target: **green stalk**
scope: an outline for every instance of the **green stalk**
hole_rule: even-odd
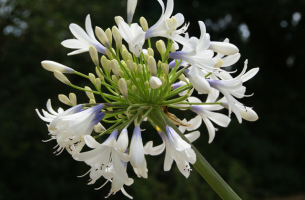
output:
[[[166,124],[172,127],[180,136],[182,138],[191,145],[196,154],[196,163],[192,165],[208,183],[221,198],[225,200],[241,200],[241,199],[230,187],[220,176],[200,153],[187,139],[165,114],[165,113],[160,110],[162,109],[156,108],[151,111],[148,116],[151,121],[155,124],[164,132],[166,132],[165,125],[163,119],[165,120]]]

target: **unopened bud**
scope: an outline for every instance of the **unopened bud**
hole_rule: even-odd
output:
[[[239,52],[239,49],[234,45],[230,43],[222,42],[210,42],[210,44],[209,49],[215,52],[226,55],[233,55]]]
[[[129,88],[131,84],[131,81],[129,80],[127,80],[126,83]]]
[[[110,44],[111,47],[112,45],[112,33],[109,27],[108,29],[106,29],[105,33]]]
[[[152,48],[148,48],[147,51],[148,55],[154,57],[154,50]]]
[[[96,78],[95,80],[95,84],[99,91],[101,90],[101,79],[100,78]]]
[[[97,66],[99,65],[99,60],[97,51],[95,47],[91,45],[89,48],[89,53],[92,60],[96,67]]]
[[[113,37],[116,43],[116,48],[119,49],[122,47],[122,37],[119,32],[117,27],[115,26],[113,26],[112,29]]]
[[[69,98],[73,106],[76,106],[77,104],[77,98],[75,94],[74,93],[70,93],[69,96]]]
[[[126,68],[127,68],[127,65],[124,60],[121,60],[121,64]]]
[[[106,129],[101,125],[103,124],[99,123],[97,124],[93,127],[95,132],[99,133],[101,131],[105,131]]]
[[[105,50],[106,54],[110,60],[114,59],[112,53],[109,49],[106,48]]]
[[[95,83],[95,75],[91,73],[89,73],[89,79],[94,85]]]
[[[118,60],[112,60],[110,63],[111,70],[112,70],[114,74],[118,77],[120,76],[119,71],[120,70],[119,65],[117,61]]]
[[[129,53],[127,49],[123,49],[125,50],[122,50],[122,55],[123,59],[127,61],[129,57],[128,56]]]
[[[188,83],[188,82],[184,74],[181,74],[179,77],[180,80],[185,82]]]
[[[163,63],[162,62],[161,67],[165,75],[167,76],[169,72],[169,65],[165,63]]]
[[[148,68],[152,76],[157,76],[157,71],[156,62],[154,58],[155,57],[149,56],[148,60],[147,61]]]
[[[124,44],[122,44],[122,50],[126,49],[127,50],[128,50]]]
[[[63,103],[70,106],[73,106],[70,100],[66,95],[60,94],[59,93],[58,98],[62,103]]]
[[[117,16],[114,18],[117,25],[118,25],[120,21],[124,21],[124,20],[121,16]]]
[[[147,81],[146,80],[144,84],[147,89],[149,86],[149,82]]]
[[[131,73],[132,72],[134,71],[134,67],[133,63],[134,65],[133,61],[129,60],[127,62],[127,66]]]
[[[99,69],[98,68],[97,66],[95,69],[96,73],[101,80],[102,81],[104,82],[104,78],[102,74],[101,74]]]
[[[92,92],[88,92],[91,91],[92,91],[90,87],[86,86],[85,85],[85,89],[88,90],[90,91],[86,91],[85,92],[86,94],[89,99],[94,99],[95,100],[94,94]]]
[[[117,85],[118,81],[118,80],[116,76],[115,75],[111,75],[113,76],[111,77],[114,83],[115,82]]]
[[[143,31],[147,31],[148,29],[148,25],[147,20],[143,17],[141,17],[140,20],[140,24],[143,30]]]
[[[173,30],[173,21],[170,19],[166,19],[167,27],[168,25],[168,30],[165,32],[170,35],[171,35]]]
[[[96,104],[96,101],[94,99],[90,99],[89,102],[91,104]],[[92,107],[93,107],[93,106],[92,105]]]
[[[151,76],[150,81],[150,85],[152,89],[156,89],[160,87],[162,85],[162,81],[157,77],[153,76]]]
[[[137,69],[137,73],[141,74],[142,72],[142,68],[144,67],[140,64],[138,64]]]
[[[144,54],[144,58],[147,62],[149,56],[151,55],[147,54]]]
[[[118,86],[119,88],[121,93],[124,97],[126,100],[128,97],[128,91],[126,82],[124,78],[121,78],[118,82]]]
[[[70,85],[71,83],[65,75],[64,75],[60,72],[56,70],[54,72],[54,76],[60,81],[65,84]]]
[[[70,73],[70,74],[74,73],[75,70],[59,63],[52,61],[51,61],[45,60],[47,61],[42,61],[41,63],[43,68],[49,71],[55,72],[54,71],[56,70],[62,73]]]
[[[161,67],[162,63],[159,59],[158,64],[157,66],[159,67],[157,68]]]
[[[120,77],[124,77],[124,72],[121,70],[119,70],[119,75]]]
[[[125,117],[124,115],[120,114],[118,114],[118,118],[122,118],[121,119]]]
[[[173,43],[170,50],[172,53],[175,52],[176,52],[176,48],[174,43]]]
[[[224,64],[223,60],[219,58],[214,65],[214,68],[219,68]]]
[[[100,27],[96,27],[95,30],[96,35],[101,42],[105,47],[109,49],[111,46],[106,34]]]
[[[134,91],[134,93],[137,89],[138,88],[134,85],[132,85],[132,91]]]
[[[162,76],[160,79],[163,85],[165,82],[165,78]]]
[[[164,42],[162,41],[164,40],[160,40],[156,42],[156,45],[157,49],[161,55],[164,55],[166,51],[166,47]]]
[[[136,78],[136,80],[139,84],[140,82],[140,78]]]
[[[171,19],[173,27],[172,26],[173,30],[174,30],[178,29],[177,28],[178,23],[176,19],[173,17],[171,17]]]

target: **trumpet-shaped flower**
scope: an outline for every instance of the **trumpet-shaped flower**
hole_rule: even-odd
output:
[[[191,83],[192,83],[193,87],[199,92],[205,94],[209,93],[211,90],[211,88],[206,78],[200,74],[200,70],[196,69],[198,68],[194,66],[192,66],[188,69],[190,70],[184,70],[187,71],[186,74],[186,75]]]
[[[119,31],[121,35],[128,44],[129,46],[129,50],[133,53],[134,53],[136,57],[139,57],[140,53],[141,55],[143,45],[145,41],[145,33],[140,26],[136,23],[131,24],[131,26],[130,26],[125,22],[123,20],[119,20],[118,25]]]
[[[196,155],[192,148],[191,150],[191,145],[186,142],[177,134],[175,130],[168,126],[166,126],[166,131],[167,135],[165,135],[162,131],[158,132],[166,146],[166,152],[164,164],[164,170],[168,172],[171,168],[173,161],[174,160],[175,160],[179,170],[187,179],[190,174],[191,169],[189,163],[194,164],[196,161]]]
[[[88,14],[85,22],[86,32],[79,26],[76,24],[72,23],[69,27],[71,32],[76,38],[77,39],[70,39],[64,40],[61,44],[65,47],[73,49],[78,49],[74,51],[68,54],[68,55],[72,55],[79,54],[84,52],[88,52],[91,45],[95,47],[97,51],[101,53],[106,54],[105,49],[105,47],[97,41],[94,35],[94,34],[91,23],[90,15]]]
[[[128,0],[127,7],[127,23],[130,24],[131,24],[135,10],[135,9],[137,5],[137,0]]]
[[[164,4],[162,0],[158,0],[162,8],[162,12],[161,16],[157,22],[146,31],[145,39],[148,39],[154,37],[165,37],[182,44],[187,45],[187,40],[181,36],[178,34],[180,34],[184,33],[187,29],[189,24],[186,24],[181,28],[177,30],[177,27],[180,27],[184,22],[184,16],[180,13],[177,14],[171,18],[170,17],[172,14],[174,5],[174,1],[172,0],[168,0],[167,3],[166,9],[164,12]]]

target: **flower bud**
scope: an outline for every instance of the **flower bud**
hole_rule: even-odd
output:
[[[128,97],[128,91],[126,82],[124,78],[121,78],[118,82],[118,86],[119,88],[121,93],[124,97],[126,100]]]
[[[102,74],[101,74],[99,69],[98,68],[98,67],[95,68],[96,72],[96,73],[101,80],[102,81],[104,82],[104,78]]]
[[[223,60],[219,58],[214,65],[214,68],[219,68],[224,64]]]
[[[159,59],[158,64],[157,66],[159,67],[157,68],[161,67],[162,63]]]
[[[54,72],[54,76],[60,81],[65,84],[70,85],[71,83],[65,75],[64,75],[60,72],[56,70]]]
[[[101,79],[100,78],[96,78],[95,80],[95,84],[99,91],[101,90]]]
[[[138,88],[134,85],[132,85],[132,91],[134,91],[134,93],[137,89]]]
[[[111,75],[113,76],[111,77],[113,82],[115,82],[117,85],[118,81],[118,80],[116,76],[115,75]]]
[[[109,49],[111,46],[106,34],[100,27],[96,27],[95,29],[95,33],[98,38],[105,47]]]
[[[95,47],[91,45],[89,48],[89,53],[92,60],[96,67],[97,66],[99,65],[99,60],[97,51]]]
[[[129,88],[131,84],[131,81],[129,80],[127,80],[126,83]]]
[[[147,54],[144,54],[144,58],[147,62],[149,56],[151,55]]]
[[[119,69],[120,71],[119,65],[117,61],[118,60],[112,60],[110,63],[110,65],[111,69],[116,76],[119,77]]]
[[[142,73],[142,68],[144,67],[140,64],[138,64],[137,69],[137,73],[140,74]]]
[[[147,51],[148,55],[154,57],[154,50],[152,48],[148,48]]]
[[[115,26],[113,26],[112,29],[113,37],[116,43],[116,48],[119,49],[122,47],[122,37],[119,32],[117,27]]]
[[[114,18],[117,25],[118,26],[120,21],[124,21],[124,20],[121,16],[117,16]]]
[[[127,49],[123,49],[125,50],[122,50],[122,55],[123,59],[127,61],[128,60],[130,60],[128,58],[130,57],[128,55],[129,53]]]
[[[149,86],[149,82],[147,81],[146,80],[144,84],[147,89]]]
[[[63,103],[70,106],[73,106],[71,102],[67,96],[62,94],[59,94],[58,97],[59,100]]]
[[[91,73],[89,73],[89,79],[94,85],[95,83],[95,75]]]
[[[173,43],[170,50],[172,53],[175,52],[176,52],[176,48],[174,43]]]
[[[176,30],[177,28],[178,23],[176,19],[174,18],[176,17],[171,17],[172,24],[173,26],[172,25],[173,30]]]
[[[157,77],[153,76],[151,76],[150,81],[150,85],[152,89],[156,89],[160,87],[162,85],[162,81]]]
[[[127,66],[127,65],[124,60],[121,60],[121,63],[126,70]]]
[[[131,73],[132,71],[133,73],[134,69],[133,61],[129,60],[127,62],[127,66]]]
[[[75,94],[74,93],[70,93],[69,96],[69,98],[73,106],[76,106],[77,104],[77,98]]]
[[[103,124],[99,123],[97,124],[93,127],[95,132],[99,133],[101,131],[105,131],[106,129],[101,125]]]
[[[209,49],[215,52],[226,55],[231,55],[235,54],[239,52],[239,49],[234,45],[230,43],[222,42],[210,42],[210,44]]]
[[[173,21],[170,19],[166,19],[167,27],[168,25],[168,30],[165,32],[170,35],[171,35],[173,30]]]
[[[162,62],[161,67],[165,75],[167,76],[169,72],[169,65],[165,63],[163,63]]]
[[[52,61],[51,61],[46,60],[41,62],[43,68],[49,71],[50,71],[54,72],[56,70],[62,73],[68,73],[73,74],[75,70],[59,63]]]
[[[90,99],[89,102],[91,104],[96,104],[96,101],[94,99]],[[93,106],[94,105],[90,106],[93,107]]]
[[[107,59],[108,60],[104,55],[101,57],[101,61],[100,59],[102,67],[105,68],[106,64]]]
[[[110,44],[111,47],[112,45],[112,33],[109,27],[108,29],[106,29],[105,33]]]
[[[117,117],[121,119],[125,117],[124,115],[120,114],[116,115],[119,116]]]
[[[165,78],[162,76],[160,79],[163,85],[165,82]]]
[[[184,74],[181,74],[179,77],[180,80],[185,82],[188,83],[188,82]]]
[[[154,58],[155,57],[149,56],[148,60],[147,61],[148,68],[152,76],[157,76],[157,71],[156,62]]]
[[[127,23],[130,24],[131,24],[135,10],[137,4],[137,0],[128,0],[127,7]]]
[[[148,29],[148,25],[147,20],[143,17],[141,17],[140,20],[140,24],[143,30],[143,31],[147,31]]]
[[[140,82],[140,78],[136,78],[136,80],[139,84]]]
[[[124,49],[128,50],[124,44],[122,44],[122,47],[121,47],[123,51]]]
[[[121,70],[119,70],[119,75],[120,77],[124,77],[124,72]]]
[[[108,49],[107,48],[105,49],[106,54],[110,60],[114,59],[113,56],[112,52]],[[115,55],[115,52],[113,51]],[[112,49],[113,50],[113,49]]]
[[[95,100],[94,94],[92,92],[88,92],[91,91],[92,91],[90,87],[86,86],[85,85],[85,89],[88,90],[90,91],[86,91],[85,92],[86,94],[89,99],[91,99]]]
[[[164,40],[160,40],[156,42],[156,45],[157,49],[161,55],[164,55],[166,51],[166,47],[164,42],[162,41]]]

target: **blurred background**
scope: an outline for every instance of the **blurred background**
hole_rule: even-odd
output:
[[[181,12],[191,24],[189,28],[190,35],[199,37],[198,19],[204,21],[213,41],[221,41],[227,38],[240,49],[241,60],[230,69],[241,71],[245,59],[249,60],[248,68],[260,67],[259,73],[247,83],[247,94],[255,93],[253,97],[241,100],[249,107],[253,107],[259,116],[259,121],[239,124],[234,115],[228,128],[220,128],[212,144],[208,144],[208,134],[204,125],[200,128],[201,136],[194,144],[215,169],[242,199],[305,199],[305,161],[304,150],[305,128],[304,95],[305,19],[305,0],[221,0],[205,1],[191,0],[187,1],[175,0],[174,14]],[[109,193],[110,184],[97,191],[93,190],[105,182],[101,179],[93,186],[86,186],[88,176],[81,178],[75,177],[85,173],[89,168],[86,164],[74,161],[66,151],[59,156],[52,155],[55,140],[44,144],[42,140],[50,139],[45,123],[36,116],[34,108],[45,109],[46,101],[50,98],[55,109],[60,107],[69,108],[58,101],[57,95],[75,92],[79,102],[88,102],[85,94],[62,84],[54,78],[53,74],[43,69],[39,63],[43,60],[54,60],[84,73],[94,72],[94,67],[88,53],[68,57],[69,50],[60,45],[63,40],[73,38],[68,28],[70,23],[75,23],[84,28],[85,16],[90,13],[93,26],[99,26],[105,29],[114,25],[114,16],[119,15],[126,18],[126,0],[0,0],[0,63],[1,69],[0,88],[0,157],[1,161],[0,186],[0,199],[9,200],[21,199],[41,200],[80,199],[84,200],[101,199]],[[200,175],[194,170],[188,179],[181,175],[175,164],[169,172],[163,172],[164,153],[156,157],[146,156],[148,163],[149,179],[137,179],[129,165],[128,170],[129,176],[135,180],[134,185],[125,187],[126,191],[136,199],[193,199],[220,199]],[[160,18],[161,7],[156,0],[139,0],[134,19],[135,23],[143,15],[151,26]],[[154,130],[147,129],[143,142],[156,138],[155,146],[161,141]],[[77,85],[84,86],[89,83],[81,80],[76,76],[70,75],[69,79]],[[123,195],[119,192],[110,199],[122,199]],[[188,120],[193,115],[185,115]]]

